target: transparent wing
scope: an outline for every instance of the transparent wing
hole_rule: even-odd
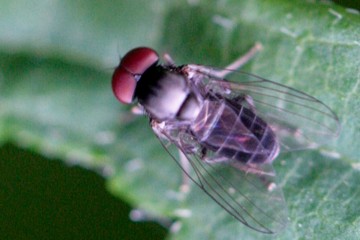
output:
[[[315,147],[337,137],[340,131],[340,125],[339,120],[335,113],[326,105],[317,99],[307,94],[292,88],[265,79],[255,75],[237,71],[227,71],[230,73],[226,80],[216,76],[219,70],[205,66],[193,65],[196,66],[195,72],[198,79],[198,84],[208,92],[215,95],[220,95],[230,99],[237,99],[247,105],[251,108],[253,104],[254,112],[271,126],[276,133],[283,151],[295,150]]]
[[[208,163],[202,159],[203,149],[191,135],[185,131],[179,131],[175,130],[170,133],[168,130],[154,130],[164,147],[189,178],[217,203],[231,215],[248,227],[260,232],[267,233],[277,233],[287,225],[287,210],[281,188],[276,186],[275,179],[275,173],[271,165],[264,165],[254,168],[250,168],[244,165],[231,160],[218,163]]]

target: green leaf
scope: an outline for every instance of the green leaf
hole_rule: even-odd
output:
[[[15,143],[50,157],[57,157],[72,164],[77,164],[97,170],[107,178],[109,189],[132,204],[158,216],[176,218],[182,226],[178,232],[174,226],[169,237],[175,239],[357,239],[360,235],[359,206],[360,161],[358,151],[360,144],[360,87],[360,15],[354,10],[345,9],[330,3],[323,4],[300,1],[181,1],[174,3],[163,1],[40,1],[19,1],[1,1],[0,24],[0,141]],[[128,107],[120,106],[112,95],[110,84],[112,68],[118,64],[119,57],[134,46],[145,45],[153,47],[161,53],[169,52],[177,63],[199,63],[223,67],[250,48],[256,42],[261,42],[264,48],[243,70],[286,84],[313,95],[327,104],[339,115],[342,125],[342,132],[338,139],[317,150],[281,154],[274,165],[288,204],[290,224],[284,231],[274,236],[263,235],[248,229],[235,221],[194,185],[186,198],[177,192],[181,182],[181,171],[163,150],[152,133],[146,118],[130,115]]]

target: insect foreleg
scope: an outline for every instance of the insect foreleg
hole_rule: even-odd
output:
[[[132,114],[137,115],[144,115],[146,114],[144,108],[140,105],[138,105],[131,108],[131,110]]]
[[[169,54],[165,53],[163,56],[163,58],[165,62],[166,66],[170,66],[174,67],[175,66],[175,62],[174,61]]]

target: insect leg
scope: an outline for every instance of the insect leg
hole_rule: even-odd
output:
[[[138,106],[135,106],[131,108],[131,112],[135,115],[145,115],[145,111],[144,108],[140,105],[136,105]]]
[[[190,168],[190,166],[189,162],[187,158],[182,151],[179,150],[179,154],[180,160],[181,165],[184,171],[182,171],[182,183],[180,187],[180,191],[184,193],[185,193],[189,192],[190,188],[189,182],[189,178],[187,174],[184,172],[189,172]]]
[[[168,122],[168,126],[167,124],[166,126],[164,122],[160,123],[152,119],[151,124],[152,128],[155,134],[161,139],[166,139],[170,142],[168,143],[175,142],[179,142],[181,145],[181,149],[178,150],[181,168],[183,169],[182,174],[182,183],[180,187],[180,191],[184,193],[185,193],[189,192],[190,188],[189,181],[189,177],[187,174],[190,170],[190,164],[188,159],[184,153],[182,152],[184,151],[187,153],[193,153],[193,147],[190,145],[185,144],[180,138],[180,140],[176,139],[177,137],[176,131],[177,131],[182,128],[183,132],[187,128],[188,128],[187,124],[183,123],[183,125],[179,124],[178,126],[175,121],[174,123]],[[167,146],[164,144],[165,149]],[[175,132],[172,134],[173,130]]]
[[[207,163],[211,164],[220,163],[224,163],[229,161],[229,158],[225,157],[203,157],[205,158],[201,159]]]
[[[234,70],[236,70],[240,68],[245,64],[252,58],[254,57],[256,53],[260,51],[262,48],[262,47],[261,43],[255,43],[255,44],[248,52],[241,56],[236,60],[232,63],[224,68],[224,70],[213,72],[213,73],[216,77],[223,78]]]
[[[275,181],[274,182],[275,173],[272,169],[271,165],[263,164],[258,165],[254,164],[244,164],[240,163],[236,162],[238,163],[232,163],[231,165],[236,168],[246,173],[246,174],[250,174],[257,175],[258,178],[263,186],[266,186],[266,189],[270,192],[271,192],[277,189],[278,187]]]
[[[275,176],[274,172],[268,172],[264,170],[264,166],[260,165],[252,164],[243,164],[239,162],[235,162],[231,163],[232,166],[246,173],[254,174],[262,176],[261,175],[271,176],[273,177]]]
[[[163,56],[163,58],[167,66],[170,66],[175,67],[175,63],[174,61],[169,54],[165,53]]]
[[[260,43],[256,43],[246,54],[240,57],[232,63],[225,68],[221,70],[216,70],[212,68],[201,65],[192,64],[186,65],[184,66],[183,71],[188,74],[191,79],[196,82],[201,81],[202,77],[203,79],[203,74],[217,77],[218,78],[222,79],[227,75],[238,69],[243,65],[249,61],[258,52],[262,49],[262,45]],[[171,61],[173,60],[169,60],[167,61]],[[227,87],[229,86],[225,86],[223,87]],[[200,74],[197,73],[202,73]]]

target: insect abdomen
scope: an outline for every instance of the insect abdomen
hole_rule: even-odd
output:
[[[237,160],[243,163],[260,164],[267,162],[271,162],[278,154],[279,148],[275,135],[269,125],[250,110],[239,104],[235,106],[226,100],[220,101],[216,101],[206,100],[191,129],[198,140],[204,147],[215,152],[215,157],[225,157]]]

